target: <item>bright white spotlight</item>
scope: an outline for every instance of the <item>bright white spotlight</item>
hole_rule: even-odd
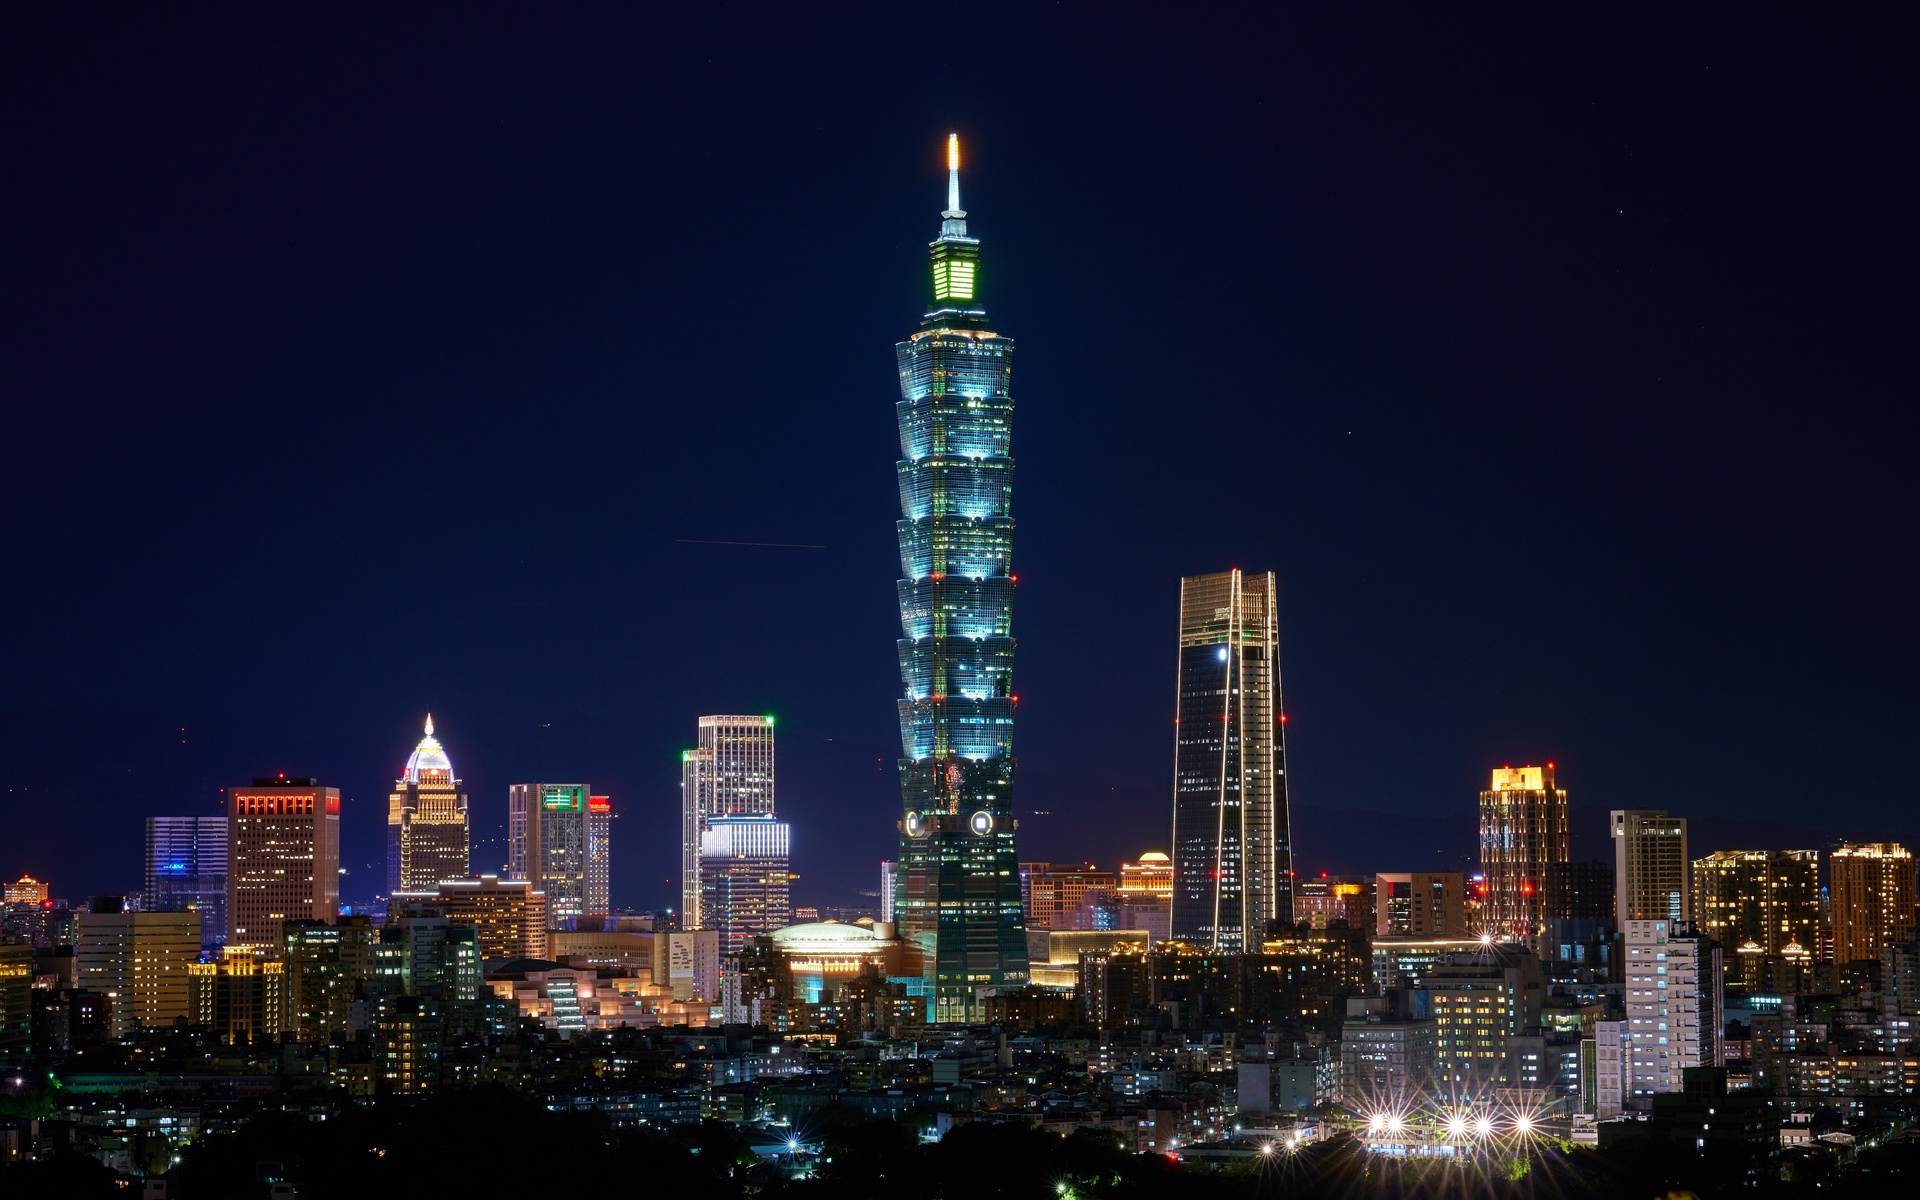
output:
[[[1375,1114],[1370,1118],[1369,1125],[1370,1129],[1374,1132],[1380,1132],[1385,1128],[1386,1122],[1386,1118],[1381,1114]]]
[[[797,1139],[790,1138],[787,1144],[790,1151],[797,1150],[798,1146]]]
[[[1270,1156],[1273,1152],[1273,1143],[1269,1142],[1261,1144],[1260,1149],[1260,1153],[1265,1156]]]
[[[1449,1135],[1455,1137],[1464,1137],[1468,1130],[1468,1123],[1465,1117],[1459,1114],[1454,1114],[1447,1120],[1447,1130]]]
[[[1524,1135],[1530,1133],[1534,1124],[1533,1120],[1530,1116],[1522,1115],[1515,1119],[1515,1128],[1517,1132]]]
[[[1388,1117],[1387,1124],[1388,1131],[1397,1134],[1403,1129],[1404,1123],[1401,1117],[1396,1115]]]
[[[1488,932],[1481,935],[1480,940],[1480,944],[1484,947],[1491,947],[1495,941],[1492,934]]]
[[[1298,1135],[1295,1135],[1289,1139],[1289,1149],[1297,1149],[1300,1143],[1300,1139]]]
[[[1474,1130],[1477,1135],[1484,1138],[1490,1135],[1493,1130],[1493,1122],[1489,1117],[1481,1116],[1474,1123]]]

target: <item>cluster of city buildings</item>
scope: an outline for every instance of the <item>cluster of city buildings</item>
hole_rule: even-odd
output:
[[[474,873],[468,794],[429,722],[389,796],[385,892],[372,907],[340,905],[339,792],[312,779],[268,778],[229,790],[222,816],[150,818],[143,890],[68,906],[31,877],[7,886],[0,947],[0,1053],[50,1063],[72,1096],[198,1095],[175,1129],[212,1127],[215,1096],[310,1094],[320,1105],[499,1079],[534,1090],[556,1108],[601,1110],[621,1124],[713,1120],[791,1129],[830,1103],[944,1129],[967,1119],[1120,1130],[1137,1149],[1211,1157],[1268,1154],[1347,1128],[1383,1154],[1466,1155],[1490,1139],[1550,1130],[1587,1142],[1652,1137],[1838,1145],[1820,1113],[1866,1122],[1920,1104],[1920,969],[1912,855],[1892,843],[1690,852],[1686,818],[1647,809],[1611,813],[1612,858],[1574,861],[1567,800],[1552,764],[1497,768],[1479,796],[1478,868],[1311,877],[1298,872],[1290,831],[1275,576],[1232,569],[1180,581],[1170,842],[1114,869],[1019,859],[1015,816],[1011,343],[976,304],[980,252],[959,202],[958,142],[949,143],[949,197],[930,251],[934,302],[899,346],[899,852],[880,866],[872,910],[803,910],[792,905],[791,830],[777,811],[773,718],[705,715],[681,764],[679,909],[624,913],[610,902],[611,801],[582,783],[520,783],[508,789],[509,854],[498,875]]]

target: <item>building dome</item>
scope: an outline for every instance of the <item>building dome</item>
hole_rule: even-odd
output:
[[[1157,864],[1170,862],[1168,855],[1157,851],[1149,851],[1141,854],[1137,861],[1141,864],[1153,863]]]
[[[788,926],[772,932],[771,938],[782,950],[809,953],[856,953],[884,945],[870,927],[831,921]]]
[[[454,774],[451,762],[438,741],[433,737],[433,722],[429,713],[425,723],[424,736],[408,759],[402,777],[402,782],[416,784],[430,778],[451,780]]]

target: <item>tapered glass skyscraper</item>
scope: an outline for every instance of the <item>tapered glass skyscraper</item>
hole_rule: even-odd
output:
[[[902,938],[918,952],[929,992],[929,1019],[945,1022],[981,1019],[986,995],[1028,981],[1013,815],[1012,569],[1010,340],[992,331],[977,303],[979,242],[969,235],[959,196],[959,145],[949,138],[949,190],[939,238],[931,243],[933,300],[916,333],[896,347],[902,398],[896,406],[903,459],[896,465],[902,513],[897,528],[903,575],[897,586],[904,634],[897,644],[905,694],[898,704],[903,753],[899,766],[905,808],[894,906]]]
[[[1258,952],[1269,920],[1292,917],[1292,881],[1277,633],[1276,583],[1274,573],[1248,574],[1235,570],[1182,579],[1178,651],[1171,930],[1173,939],[1233,953]]]

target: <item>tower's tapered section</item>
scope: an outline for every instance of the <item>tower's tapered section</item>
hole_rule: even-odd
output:
[[[902,396],[897,409],[903,459],[897,467],[902,513],[897,529],[904,577],[897,584],[904,633],[898,644],[904,691],[899,707],[903,755],[900,766],[905,811],[895,909],[902,937],[920,953],[932,1020],[957,1022],[981,1019],[987,995],[1028,981],[1012,807],[1013,641],[1011,634],[1012,569],[1011,340],[991,331],[976,303],[979,248],[959,207],[959,148],[956,136],[948,144],[949,188],[940,237],[931,244],[933,301],[918,332],[897,347]]]

